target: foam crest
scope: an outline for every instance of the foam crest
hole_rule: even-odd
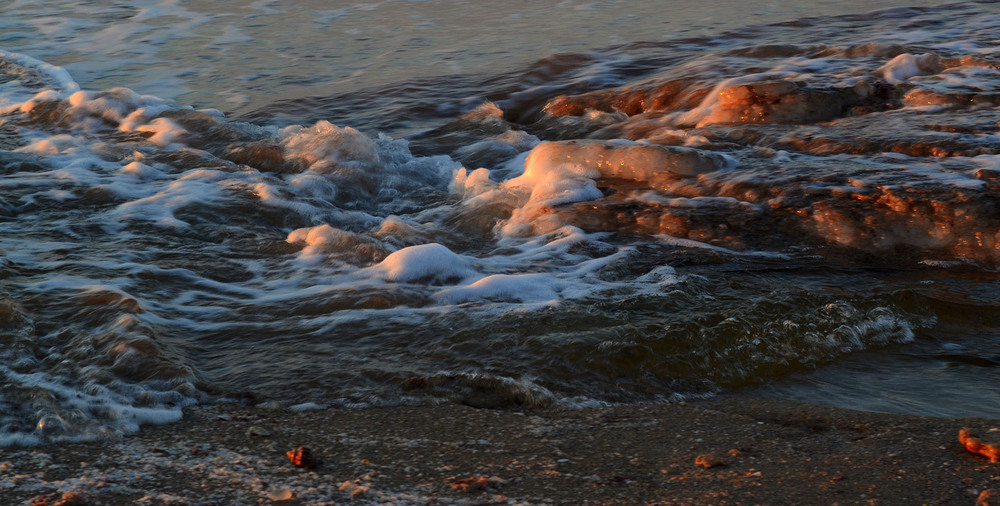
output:
[[[627,142],[566,141],[545,143],[533,148],[525,160],[523,174],[503,182],[501,187],[523,191],[530,190],[527,200],[516,209],[502,228],[502,233],[513,236],[548,233],[562,226],[560,221],[553,216],[553,208],[567,204],[600,199],[605,195],[597,188],[597,180],[610,178],[652,183],[663,180],[694,176],[733,166],[735,162],[726,156],[682,147],[644,144]],[[480,173],[480,180],[486,176]]]
[[[525,176],[544,173],[560,163],[597,170],[596,177],[625,179],[650,183],[663,176],[694,176],[734,166],[736,161],[718,153],[705,152],[690,148],[626,142],[611,143],[599,141],[567,141],[556,143],[545,143],[532,150],[526,161]]]
[[[406,247],[390,254],[379,264],[361,271],[360,274],[394,282],[406,282],[447,283],[465,278],[475,273],[472,263],[464,257],[453,252],[445,246],[435,243]]]
[[[8,389],[22,389],[48,392],[51,396],[48,406],[35,411],[33,418],[37,419],[31,432],[19,432],[0,439],[0,447],[32,445],[46,443],[96,441],[109,439],[136,432],[143,425],[153,425],[177,422],[182,416],[181,403],[171,406],[159,406],[143,407],[135,405],[136,399],[99,386],[92,386],[86,391],[48,380],[43,374],[21,374],[0,366],[0,373],[9,384]],[[183,398],[178,396],[174,401],[179,401]],[[187,404],[194,402],[188,399]]]
[[[897,56],[881,67],[876,72],[888,82],[892,84],[901,84],[914,77],[919,76],[938,73],[944,69],[938,56],[932,53],[925,53],[918,55],[906,53]]]
[[[379,169],[379,157],[375,145],[370,138],[350,127],[338,127],[325,120],[317,122],[313,127],[290,126],[282,131],[282,143],[286,150],[286,156],[303,160],[310,171],[326,173],[349,169],[371,171]]]
[[[207,205],[223,200],[226,193],[226,188],[235,182],[228,173],[215,170],[195,169],[182,174],[177,178],[157,187],[148,187],[148,195],[119,205],[112,215],[113,219],[120,221],[143,221],[169,228],[181,229],[189,227],[190,223],[176,217],[175,213],[183,208],[195,205]]]
[[[286,241],[290,243],[305,243],[304,247],[299,254],[299,258],[308,263],[317,263],[329,258],[340,258],[355,264],[365,263],[372,260],[381,260],[389,254],[387,249],[378,242],[364,236],[341,230],[326,224],[320,226],[297,229],[288,234]]]
[[[41,61],[26,55],[0,50],[0,59],[7,64],[4,70],[9,79],[5,79],[0,86],[0,112],[4,113],[20,109],[25,104],[40,93],[45,93],[54,98],[68,96],[79,90],[79,86],[65,69]]]
[[[464,168],[456,170],[453,179],[449,186],[450,192],[466,200],[471,199],[477,196],[496,190],[498,186],[495,182],[491,180],[491,172],[487,169],[481,168],[470,171]]]
[[[470,284],[444,289],[434,294],[435,299],[444,304],[457,304],[470,301],[485,301],[533,303],[542,302],[555,302],[559,300],[559,292],[565,285],[552,275],[539,273],[533,274],[496,274],[484,277]]]

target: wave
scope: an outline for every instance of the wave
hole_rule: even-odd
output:
[[[835,17],[821,42],[771,41],[801,28],[781,23],[680,43],[618,45],[599,53],[551,56],[526,69],[522,83],[465,80],[457,88],[497,91],[496,97],[459,98],[429,114],[448,118],[405,138],[329,122],[243,121],[124,88],[83,91],[65,70],[24,55],[0,52],[0,279],[2,445],[120,437],[147,423],[174,422],[187,404],[225,398],[295,405],[351,406],[451,400],[487,407],[532,407],[677,400],[765,383],[867,351],[914,346],[951,321],[949,309],[920,295],[972,271],[980,290],[1000,263],[1000,228],[995,197],[1000,171],[1000,143],[995,122],[999,76],[991,34],[997,17],[972,5],[957,8],[953,23],[932,24],[936,10],[886,10],[865,23]],[[414,109],[397,102],[360,113],[389,116]],[[961,353],[966,363],[993,364],[970,346]],[[871,41],[885,26],[905,22],[886,42]],[[992,306],[980,300],[971,312],[988,314]],[[849,20],[856,31],[836,35]]]

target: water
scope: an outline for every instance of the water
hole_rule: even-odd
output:
[[[663,402],[745,390],[863,409],[943,415],[1000,416],[998,301],[1000,247],[997,31],[1000,7],[991,3],[818,2],[792,7],[762,3],[564,2],[554,5],[392,1],[331,7],[325,2],[174,2],[0,2],[0,301],[0,445],[114,437],[181,417],[183,406],[217,399],[333,407],[448,401],[491,407]]]

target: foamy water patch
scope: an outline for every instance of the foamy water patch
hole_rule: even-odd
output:
[[[523,173],[502,183],[501,188],[528,193],[526,200],[516,208],[501,229],[503,234],[514,236],[549,233],[564,226],[552,210],[566,204],[601,199],[605,195],[597,186],[597,180],[606,178],[623,179],[652,184],[661,181],[693,176],[735,167],[736,161],[728,156],[685,147],[656,145],[626,141],[568,141],[556,143],[544,143],[535,147],[525,158]],[[474,189],[474,193],[483,193],[488,184],[484,173],[474,173],[455,182]]]
[[[30,100],[45,89],[51,90],[52,95],[56,97],[65,97],[79,90],[79,86],[65,69],[41,61],[26,55],[0,50],[0,58],[7,63],[8,67],[5,71],[10,79],[0,85],[0,112],[8,112],[20,109],[24,103]]]
[[[558,305],[565,301],[584,300],[606,293],[643,292],[661,280],[607,279],[606,271],[613,271],[635,254],[634,249],[612,246],[602,241],[602,234],[588,234],[575,227],[566,226],[546,235],[526,239],[510,238],[502,240],[499,250],[474,255],[458,253],[439,243],[418,244],[394,250],[392,245],[375,237],[347,232],[324,225],[294,231],[286,238],[289,242],[304,245],[297,258],[297,272],[287,279],[286,288],[300,286],[297,292],[288,292],[286,297],[319,297],[323,294],[336,299],[358,291],[380,293],[383,300],[394,300],[395,304],[438,311],[441,306],[474,303],[485,311],[506,311],[515,305],[527,309]],[[374,265],[357,268],[374,260]]]
[[[173,401],[147,392],[173,391],[188,399],[203,398],[198,391],[260,393],[286,405],[312,400],[323,406],[367,406],[426,398],[397,391],[407,378],[445,377],[430,394],[452,400],[532,406],[535,398],[639,401],[674,400],[814,366],[860,350],[908,342],[905,329],[916,321],[892,304],[907,297],[857,288],[856,275],[830,280],[829,266],[906,267],[906,275],[920,276],[924,265],[941,266],[934,276],[993,265],[999,240],[990,192],[999,179],[992,155],[997,150],[989,24],[965,30],[928,22],[941,13],[898,12],[878,21],[830,20],[851,27],[850,38],[812,20],[805,21],[830,47],[792,36],[802,27],[771,25],[733,37],[617,46],[605,52],[551,56],[517,76],[439,76],[342,97],[329,90],[310,100],[289,100],[254,117],[281,116],[281,126],[257,126],[126,90],[74,91],[27,63],[7,82],[20,106],[4,115],[0,215],[11,226],[1,239],[3,279],[14,280],[11,311],[0,299],[0,326],[28,339],[5,366],[22,375],[36,368],[60,384],[96,384],[88,396],[116,395],[119,405],[174,410]],[[248,63],[225,96],[277,95],[267,82],[311,86],[325,77],[262,72]],[[260,37],[251,27],[211,14],[213,32],[198,41],[231,55]],[[114,430],[129,431],[123,412],[82,409]],[[914,16],[905,46],[876,29]],[[172,7],[163,3],[156,13],[121,7],[145,22],[164,22]],[[840,296],[858,307],[853,314],[833,314],[820,308]],[[405,130],[412,144],[367,130],[375,123]],[[920,69],[919,54],[939,54],[942,69]],[[426,135],[418,129],[452,114],[459,117]],[[150,370],[181,383],[145,382]],[[18,422],[33,431],[37,420],[28,412]]]
[[[539,273],[537,274],[496,274],[484,277],[470,284],[442,290],[434,294],[434,298],[444,304],[455,304],[471,301],[509,301],[525,303],[532,302],[545,302],[556,303],[559,298],[559,292],[566,284],[552,275]]]
[[[141,425],[171,423],[180,420],[182,407],[196,402],[201,396],[194,387],[180,378],[134,382],[124,379],[110,379],[123,365],[129,358],[121,354],[116,361],[112,358],[120,347],[124,355],[135,349],[125,343],[63,343],[49,351],[51,356],[28,366],[24,358],[5,353],[7,364],[0,367],[0,376],[5,381],[0,393],[0,405],[5,408],[0,420],[4,428],[4,437],[0,437],[0,447],[59,442],[90,441],[115,438],[138,431]],[[154,363],[143,356],[139,360],[148,367],[147,376],[157,374]],[[98,356],[87,355],[87,347],[108,346],[112,349],[97,350]],[[71,367],[59,364],[61,357],[77,363]],[[114,363],[105,363],[100,352],[107,352]]]
[[[138,199],[119,205],[110,217],[118,222],[131,221],[143,221],[169,228],[182,229],[191,226],[187,221],[176,218],[175,213],[180,209],[194,205],[204,206],[225,200],[227,188],[241,182],[229,173],[214,170],[196,169],[182,174],[175,179],[160,185],[145,185],[152,191]]]

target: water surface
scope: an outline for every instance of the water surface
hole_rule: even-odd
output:
[[[745,390],[863,409],[954,416],[999,416],[997,303],[1000,251],[997,27],[1000,13],[994,3],[818,2],[792,7],[761,3],[563,2],[556,5],[395,1],[339,7],[303,2],[50,2],[5,2],[0,28],[0,306],[0,419],[3,445],[115,436],[148,424],[177,420],[184,405],[221,399],[306,406],[362,406],[456,401],[483,407],[585,406],[682,400]]]

